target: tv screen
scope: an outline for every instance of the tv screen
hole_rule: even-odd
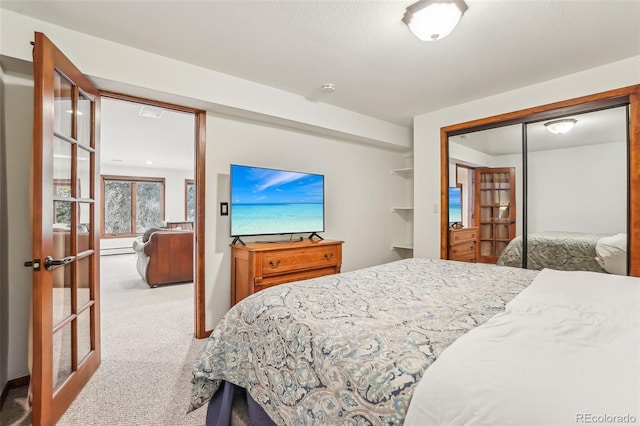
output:
[[[449,211],[449,222],[450,224],[458,222],[462,222],[462,187],[449,187],[448,195]]]
[[[324,232],[324,175],[231,164],[231,204],[230,217],[232,237],[283,234]]]

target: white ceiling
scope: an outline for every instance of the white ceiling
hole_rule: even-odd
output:
[[[132,167],[146,169],[166,169],[193,170],[195,162],[194,154],[195,148],[195,118],[193,114],[185,113],[153,107],[144,107],[161,113],[160,118],[147,118],[139,115],[142,105],[135,103],[107,98],[102,98],[101,107],[101,164],[119,167]]]
[[[420,42],[400,20],[411,1],[323,0],[263,1],[67,1],[2,0],[0,6],[44,21],[277,88],[409,127],[413,116],[573,73],[640,54],[640,0],[466,0],[469,8],[452,34],[437,42]],[[329,81],[338,87],[332,94],[322,93],[318,88]]]

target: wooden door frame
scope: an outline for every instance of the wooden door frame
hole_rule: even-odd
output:
[[[629,118],[627,155],[628,183],[628,208],[627,229],[629,240],[629,276],[640,277],[640,84],[621,88],[544,105],[475,120],[440,128],[441,157],[441,259],[447,259],[448,231],[448,225],[446,215],[448,208],[447,188],[449,184],[448,168],[449,156],[448,137],[473,131],[494,128],[512,124],[520,124],[534,119],[541,120],[557,117],[559,114],[570,115],[588,111],[590,106],[618,105],[628,104],[630,109]]]
[[[194,336],[199,339],[208,337],[212,330],[206,331],[205,314],[205,235],[205,168],[206,158],[205,154],[206,138],[206,111],[194,108],[109,91],[100,90],[101,96],[105,98],[132,102],[181,112],[193,114],[195,119],[194,135],[195,151],[195,158],[196,212],[195,221],[194,290]]]

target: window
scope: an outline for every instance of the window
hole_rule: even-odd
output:
[[[195,218],[195,207],[196,209],[195,200],[195,181],[192,179],[185,179],[185,220],[193,222]]]
[[[134,236],[142,233],[147,229],[154,226],[160,226],[164,220],[164,194],[165,182],[163,178],[118,176],[102,176],[103,209],[102,214],[102,237],[113,237]]]

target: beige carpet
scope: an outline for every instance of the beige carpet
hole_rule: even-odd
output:
[[[91,425],[203,425],[206,413],[205,407],[187,415],[186,411],[189,403],[191,368],[197,352],[205,341],[194,339],[193,284],[183,284],[163,286],[151,289],[139,278],[135,268],[135,255],[117,255],[101,257],[102,343],[102,363],[97,372],[57,424],[78,426]],[[30,425],[30,416],[26,409],[25,388],[11,391],[2,411],[0,419],[2,425]]]

